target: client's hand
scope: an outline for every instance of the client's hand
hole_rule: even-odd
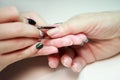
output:
[[[98,60],[106,59],[118,54],[120,51],[120,11],[112,11],[114,12],[110,12],[92,13],[84,14],[77,16],[74,17],[62,24],[57,28],[53,29],[52,29],[47,32],[49,36],[55,39],[60,38],[64,39],[61,41],[68,41],[68,43],[69,43],[71,39],[70,38],[66,38],[68,39],[66,40],[63,38],[66,37],[70,35],[78,35],[82,33],[86,35],[89,39],[89,42],[86,44],[82,46],[76,45],[78,46],[74,46],[74,43],[73,46],[68,47],[61,50],[60,51],[63,55],[60,57],[62,62],[64,66],[72,68],[72,70],[78,72],[87,64],[94,62]],[[53,56],[49,58],[49,63],[56,67],[58,64],[57,65],[58,59],[58,57]],[[64,43],[59,41],[60,40],[55,41],[54,39],[54,45],[56,45],[62,43],[60,44]],[[74,38],[73,37],[72,40],[77,40]],[[74,56],[75,55],[77,56]]]

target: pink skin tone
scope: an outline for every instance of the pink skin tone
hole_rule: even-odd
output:
[[[53,53],[57,53],[57,54],[49,55],[48,58],[48,63],[51,68],[57,68],[59,64],[60,61],[65,67],[71,68],[74,72],[80,72],[82,69],[83,68],[88,64],[96,61],[97,60],[105,59],[111,57],[117,53],[118,50],[119,52],[119,40],[117,39],[110,40],[108,41],[100,40],[96,41],[98,40],[92,40],[88,42],[90,43],[87,43],[87,39],[86,35],[85,35],[81,33],[80,34],[72,35],[68,35],[60,38],[52,39],[50,38],[42,39],[42,41],[45,46],[41,49],[38,52],[35,56],[38,56],[42,54],[43,53],[49,53],[47,54],[46,54],[47,56],[50,52],[51,54]],[[110,48],[113,51],[109,51]],[[63,48],[61,47],[66,47],[68,48]],[[45,32],[48,30],[44,30]],[[34,17],[33,19],[35,20]],[[71,46],[69,47],[66,46]],[[59,53],[58,51],[59,48]],[[87,44],[84,44],[85,43]]]
[[[85,38],[85,36],[84,34],[79,34],[77,35],[72,35],[72,38],[71,35],[65,36],[61,38],[52,39],[48,41],[49,43],[46,42],[46,44],[48,44],[58,47],[60,49],[62,49],[59,47],[69,46],[71,47],[63,48],[62,50],[59,50],[60,57],[53,58],[52,54],[48,59],[49,63],[54,62],[54,63],[48,65],[52,68],[55,68],[58,66],[60,60],[62,64],[66,67],[70,68],[75,72],[80,72],[86,65],[96,61],[99,60],[101,60],[109,58],[115,55],[119,52],[120,43],[119,38],[117,38],[110,40],[106,41],[102,40],[91,40],[87,43],[86,42],[87,38],[88,37],[81,42],[85,42],[86,44],[85,44],[82,46],[80,46],[80,42],[80,41],[75,41],[79,43],[74,44],[74,40],[81,40],[83,36]],[[67,38],[71,39],[67,41],[71,41],[72,39],[73,43],[72,46],[67,44],[67,45],[64,43],[59,44],[61,43],[60,42],[69,39]],[[74,38],[74,36],[78,37],[79,39]],[[68,37],[70,36],[71,38]],[[63,39],[65,40],[60,40]],[[81,37],[79,36],[81,35]],[[54,67],[53,66],[54,64]]]
[[[62,64],[66,67],[70,68],[75,72],[80,72],[86,65],[96,61],[106,59],[111,57],[115,55],[120,51],[119,49],[120,45],[119,46],[120,42],[120,38],[118,38],[107,40],[98,40],[92,39],[87,43],[87,37],[83,34],[79,34],[75,35],[70,35],[59,38],[53,39],[48,40],[48,43],[46,39],[45,45],[52,45],[60,49],[65,46],[69,46],[71,47],[64,48],[61,50],[59,50],[59,52],[60,56],[55,58],[55,56],[53,59],[53,55],[51,55],[48,57],[49,65],[52,68],[57,68],[59,64],[60,60]],[[85,44],[81,46],[79,45],[82,44],[84,43],[82,42],[86,43],[87,44]],[[71,40],[72,42],[74,44],[71,44]],[[64,41],[68,41],[69,42],[64,42]],[[49,63],[54,62],[51,64]]]
[[[81,69],[81,63],[83,67],[84,66],[85,66],[86,63],[82,59],[80,56],[76,56],[76,54],[73,49],[74,47],[72,45],[79,45],[81,48],[85,42],[86,44],[87,42],[88,41],[86,36],[83,34],[78,34],[76,35],[69,35],[61,38],[53,39],[48,39],[50,38],[46,39],[45,39],[41,41],[45,44],[43,45],[49,45],[54,46],[58,48],[59,48],[59,53],[57,54],[50,55],[48,58],[48,63],[51,68],[57,68],[59,64],[60,60],[61,62],[65,67],[72,68],[73,71],[75,72],[79,72]],[[68,46],[72,46],[73,47],[66,47]]]
[[[45,46],[41,49],[36,51],[38,52],[36,53],[31,57],[42,55],[47,55],[55,53],[59,52],[58,51],[58,49],[56,47],[48,45],[43,45]],[[45,21],[41,18],[43,17],[38,17],[38,15],[34,13],[30,12],[32,13],[25,13],[21,15],[25,17],[25,19],[23,19],[23,22],[28,24],[28,20],[27,22],[26,18],[29,18],[34,20],[38,23],[35,25],[46,25]],[[46,31],[44,30],[43,30],[44,32]],[[48,52],[48,50],[49,50],[49,51]]]
[[[85,35],[81,33],[80,34],[72,35],[68,35],[60,38],[52,39],[48,37],[45,37],[47,38],[41,40],[41,41],[45,46],[49,46],[49,45],[53,46],[57,48],[59,48],[59,52],[57,54],[53,54],[48,56],[48,65],[52,68],[57,68],[60,62],[66,67],[71,68],[73,68],[71,69],[75,72],[79,72],[81,69],[81,65],[80,65],[83,61],[80,57],[76,57],[76,54],[71,46],[71,48],[66,48],[69,46],[75,45],[79,45],[81,48],[86,42],[87,44],[88,40],[86,36],[87,35]],[[45,52],[48,51],[50,51],[47,53],[50,53],[51,51],[50,47],[48,50],[47,48]],[[58,24],[53,24],[55,25],[51,25],[57,27],[60,25]],[[42,29],[43,32],[46,32],[47,30]],[[85,63],[82,65],[85,66]],[[55,52],[56,51],[54,51],[51,52]]]
[[[91,39],[89,36],[90,40],[87,44],[87,39],[87,38],[84,34],[80,33],[81,34],[72,35],[70,34],[66,36],[57,38],[55,39],[48,38],[41,41],[43,42],[45,46],[41,49],[40,49],[38,54],[37,56],[41,55],[43,53],[58,53],[58,54],[50,55],[48,58],[48,63],[51,68],[57,68],[57,67],[59,64],[60,61],[65,67],[69,67],[70,68],[75,72],[80,72],[82,68],[83,68],[88,64],[94,62],[98,60],[106,59],[111,57],[115,55],[119,52],[120,42],[118,38],[110,39],[108,37],[108,40],[100,39],[100,40],[96,38],[97,39]],[[83,45],[83,42],[86,43],[86,44]],[[58,51],[57,50],[59,49],[59,54]],[[32,18],[35,20],[37,19]],[[47,48],[45,47],[48,46]],[[71,47],[66,47],[69,46]],[[47,55],[49,54],[45,54]]]
[[[80,43],[77,44],[75,45],[74,44],[72,46],[63,49],[64,49],[59,51],[59,54],[61,54],[61,56],[57,58],[56,60],[59,60],[54,62],[54,67],[52,66],[53,64],[49,65],[51,68],[56,68],[58,66],[59,61],[61,61],[64,66],[67,67],[71,68],[74,72],[80,72],[86,65],[89,64],[98,60],[103,60],[103,59],[106,59],[111,57],[117,54],[120,50],[119,50],[119,47],[120,47],[119,43],[120,44],[120,39],[119,38],[116,38],[111,40],[108,40],[106,41],[106,40],[91,40],[87,43],[82,46],[80,46]],[[53,44],[52,43],[50,43],[52,45],[57,47],[58,45],[61,45],[61,46],[58,47],[62,47],[62,45],[64,45],[63,48],[66,45],[62,43],[61,44],[59,43],[59,40],[57,40],[55,41],[55,39],[51,39],[49,42],[52,42],[51,40],[53,40]],[[78,36],[78,35],[81,35],[81,39],[83,37],[83,34],[82,35],[81,34],[78,34],[78,35],[73,35],[72,37],[73,37],[73,39],[75,39],[76,40],[76,38],[74,38],[73,36]],[[69,35],[68,36],[65,36],[61,38],[57,38],[57,39],[65,39],[66,40],[66,38],[68,38]],[[51,61],[54,61],[54,58],[53,59],[48,59],[49,60],[49,64]],[[49,56],[49,58],[52,58],[53,56]],[[86,38],[86,40],[84,39],[85,41],[82,42],[86,42],[87,38]],[[73,40],[73,43],[74,43],[74,40]],[[69,38],[70,40],[71,38]],[[78,40],[80,40],[80,38]],[[56,41],[58,41],[57,43]],[[78,42],[80,42],[80,41],[78,41]],[[55,42],[56,44],[54,44]],[[67,44],[66,46],[68,46]],[[48,44],[47,42],[46,42]],[[57,44],[59,44],[57,45]],[[63,40],[64,41],[64,40]],[[76,41],[77,42],[77,41]],[[55,65],[56,65],[56,66]]]
[[[86,44],[82,46],[82,47],[78,45],[78,46],[71,45],[73,46],[69,47],[69,51],[68,49],[64,50],[64,54],[62,50],[62,55],[59,60],[61,60],[62,64],[66,66],[71,68],[73,71],[78,72],[87,64],[100,60],[107,59],[112,57],[118,54],[119,54],[120,50],[120,34],[119,36],[120,30],[120,19],[117,17],[120,17],[120,12],[118,11],[116,12],[110,12],[92,13],[84,14],[77,16],[74,17],[65,22],[58,27],[60,28],[55,28],[48,31],[47,32],[48,35],[53,38],[57,38],[56,39],[61,37],[62,38],[66,37],[66,35],[69,35],[74,34],[72,35],[78,34],[82,32],[86,34],[86,36],[91,40]],[[73,59],[69,57],[69,59],[67,58],[63,58],[65,54],[69,53],[70,51],[71,50],[72,50],[72,54],[76,54],[77,55],[73,57]],[[57,42],[53,42],[56,43],[57,45]],[[72,59],[72,61],[70,60]]]
[[[38,40],[41,36],[39,34],[39,30],[35,29],[34,26],[30,25],[27,23],[27,19],[25,18],[30,18],[34,20],[40,25],[44,25],[44,21],[35,14],[34,13],[30,13],[22,14],[21,17],[23,16],[24,20],[20,19],[18,12],[15,7],[11,7],[9,8],[5,8],[5,11],[3,8],[0,15],[1,16],[0,21],[1,25],[0,23],[0,31],[1,29],[0,34],[1,32],[0,37],[1,35],[0,40],[0,46],[1,44],[0,51],[0,71],[1,71],[10,64],[11,64],[17,61],[27,58],[37,56],[45,55],[49,55],[54,53],[58,53],[58,49],[56,47],[52,46],[45,46],[41,49],[40,50],[36,49],[36,45],[38,44]],[[24,34],[21,33],[24,32]],[[17,43],[17,47],[16,45]],[[9,28],[10,27],[12,28]],[[24,31],[25,30],[27,31]]]
[[[79,19],[73,19],[73,21],[69,21],[61,27],[65,27],[64,28],[54,29],[52,35],[51,35],[47,32],[52,38],[57,38],[55,39],[51,39],[49,38],[45,40],[42,40],[45,45],[46,46],[50,45],[51,47],[52,45],[59,49],[59,55],[52,55],[48,57],[50,67],[55,68],[58,66],[60,60],[64,66],[71,68],[74,72],[78,72],[87,64],[91,63],[95,61],[109,58],[119,53],[120,51],[120,39],[118,33],[119,35],[119,29],[118,27],[119,21],[116,16],[116,14],[113,14],[113,18],[112,15],[107,13],[106,13],[107,14],[106,16],[101,14],[97,15],[92,14],[94,16],[88,15],[88,17],[83,16],[81,20],[81,17],[79,21]],[[90,40],[87,44],[87,39],[85,41],[85,35],[81,33],[79,32],[84,32]],[[79,29],[79,24],[76,24],[80,22],[80,23],[84,26]],[[117,26],[117,27],[115,28],[111,27],[111,30],[108,29],[110,29],[109,25],[113,26]],[[75,35],[71,35],[71,33],[75,34],[78,33],[80,34]],[[118,21],[113,22],[114,18]],[[93,21],[91,24],[91,16]],[[86,44],[83,45],[82,41],[83,42],[85,42]],[[115,35],[111,34],[113,33],[116,33]],[[101,16],[100,15],[105,17],[98,17]],[[93,24],[94,20],[96,22]],[[67,47],[65,46],[71,46],[69,47],[65,48]],[[111,18],[108,18],[109,15]],[[111,23],[112,24],[107,24],[107,23]],[[87,28],[83,27],[86,26],[87,26]],[[61,29],[60,33],[59,30],[59,29]],[[80,46],[81,43],[83,46]],[[75,26],[76,26],[78,27],[75,28]],[[99,20],[96,19],[99,18]],[[116,31],[117,31],[118,31],[117,34]],[[70,25],[72,26],[67,26]],[[65,28],[68,27],[70,28]],[[71,29],[74,28],[76,29]],[[72,27],[73,25],[74,27]],[[92,26],[92,30],[91,28]],[[84,37],[82,36],[84,35]],[[111,20],[108,20],[109,19]],[[99,25],[96,25],[97,24]],[[62,30],[63,29],[65,30]],[[67,29],[69,30],[66,30]],[[59,31],[56,31],[57,30]],[[70,31],[71,30],[73,31]],[[114,32],[111,32],[112,31]],[[66,35],[68,36],[65,36]]]

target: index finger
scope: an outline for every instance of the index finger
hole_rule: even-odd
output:
[[[13,22],[15,23],[10,23],[0,24],[0,40],[7,39],[15,38],[22,37],[36,38],[41,38],[42,36],[42,32],[35,27],[31,25],[22,23],[20,22]]]

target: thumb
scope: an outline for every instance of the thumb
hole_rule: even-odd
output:
[[[64,23],[59,25],[60,26],[53,29],[48,30],[47,33],[50,37],[55,38],[60,37],[71,34],[76,34],[85,32],[85,28],[86,30],[85,25],[83,21],[81,23],[80,19],[78,22],[78,19],[70,19],[72,20],[68,20],[68,21]]]

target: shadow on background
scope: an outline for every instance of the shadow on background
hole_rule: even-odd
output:
[[[12,80],[16,77],[26,72],[27,72],[32,69],[40,67],[49,67],[45,65],[47,65],[47,61],[46,57],[34,57],[36,58],[31,58],[22,60],[10,65],[1,72],[0,73],[0,80]]]

